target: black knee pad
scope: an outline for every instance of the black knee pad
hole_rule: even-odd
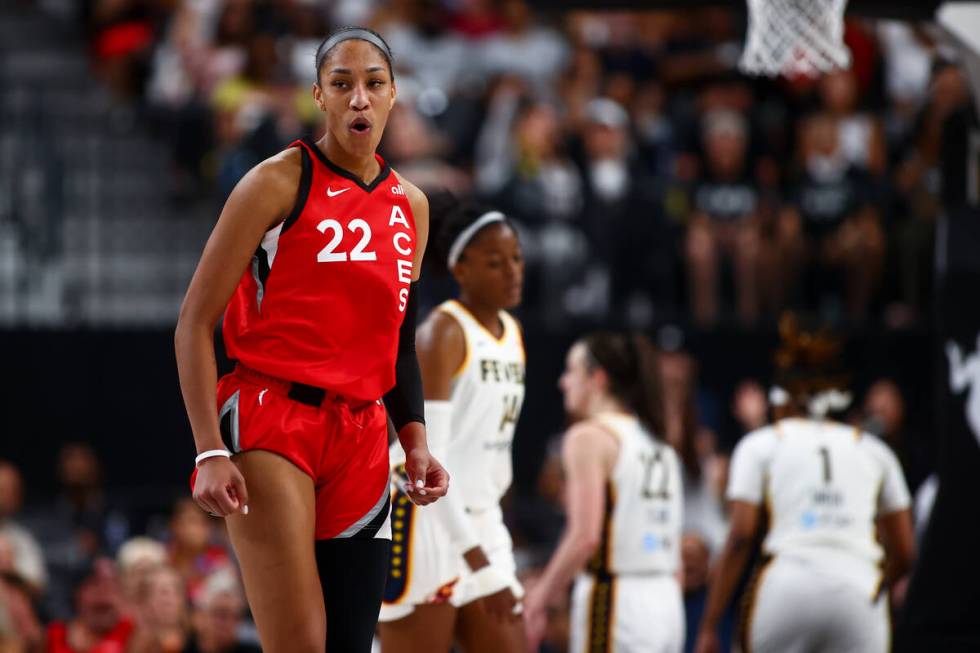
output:
[[[387,575],[390,539],[330,539],[316,541],[315,550],[317,563],[327,616],[327,630],[326,653],[369,653],[378,618]]]

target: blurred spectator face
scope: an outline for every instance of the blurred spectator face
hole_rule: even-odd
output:
[[[319,81],[314,91],[314,99],[326,115],[326,128],[332,138],[344,151],[353,156],[366,158],[373,155],[382,135],[395,99],[395,86],[388,63],[382,53],[373,45],[365,41],[353,39],[338,43],[325,58],[319,71]]]
[[[128,599],[136,597],[140,588],[143,587],[149,575],[156,567],[165,563],[167,556],[164,546],[155,540],[145,537],[136,537],[127,541],[120,549],[117,556],[117,561],[120,571],[121,584],[124,595]]]
[[[858,96],[857,79],[851,71],[842,70],[826,74],[821,80],[820,89],[823,102],[827,109],[836,114],[850,113],[855,107]]]
[[[825,179],[837,177],[846,170],[847,162],[839,147],[839,131],[835,122],[831,117],[824,115],[818,115],[809,120],[804,127],[803,144],[804,164],[809,174],[816,179]]]
[[[897,385],[891,380],[879,380],[872,385],[868,392],[864,407],[868,417],[873,419],[880,423],[883,435],[896,434],[901,428],[904,418],[905,405],[900,391]]]
[[[433,139],[423,120],[411,106],[403,103],[398,103],[393,108],[389,118],[389,127],[384,134],[384,149],[389,159],[393,162],[404,163],[428,156],[433,151]]]
[[[121,616],[121,593],[114,566],[108,559],[99,559],[94,564],[92,571],[82,582],[76,591],[76,617],[87,629],[97,634],[108,633],[117,623]]]
[[[141,607],[151,622],[158,627],[170,627],[178,625],[182,622],[185,613],[184,590],[182,580],[175,570],[167,566],[161,566],[154,569],[146,578],[145,591]]]
[[[591,101],[586,109],[589,121],[585,129],[584,138],[587,154],[591,160],[618,160],[625,159],[627,155],[627,137],[628,115],[621,105],[609,99],[601,98]]]
[[[693,372],[693,362],[687,354],[680,351],[672,352],[664,351],[658,356],[658,360],[664,392],[674,394],[685,393],[689,386]]]
[[[0,461],[0,524],[4,520],[16,514],[20,510],[22,503],[22,483],[20,474],[18,469],[11,464],[4,461]]]
[[[191,499],[181,499],[175,506],[173,516],[170,523],[173,545],[178,549],[184,551],[201,551],[207,548],[210,540],[211,527],[207,517],[199,507]]]
[[[559,134],[559,124],[556,112],[548,105],[541,102],[527,109],[518,121],[515,128],[515,136],[524,153],[538,159],[547,159],[552,157],[556,151]]]
[[[745,121],[737,113],[725,111],[710,112],[705,118],[704,131],[704,143],[708,167],[716,174],[723,177],[735,177],[741,175],[744,169],[747,145]]]
[[[559,387],[564,396],[564,406],[567,413],[572,417],[578,419],[583,418],[586,414],[590,399],[600,391],[596,377],[598,371],[590,371],[588,364],[588,354],[585,345],[580,342],[572,346],[566,357],[565,369],[559,380]]]
[[[733,414],[745,432],[762,427],[767,422],[768,406],[768,401],[762,386],[754,381],[747,380],[740,383],[736,389],[733,401]]]
[[[64,446],[60,451],[58,467],[58,477],[62,487],[68,490],[89,490],[97,488],[101,485],[101,466],[92,448],[86,444],[72,443]]]
[[[251,0],[227,0],[224,4],[223,10],[218,21],[217,32],[217,45],[246,44],[254,29],[254,16]]]
[[[530,9],[524,0],[506,0],[502,3],[501,12],[504,20],[510,30],[516,32],[523,31],[531,25],[532,17]]]
[[[241,621],[244,610],[244,602],[238,594],[231,592],[220,592],[213,595],[195,610],[193,618],[195,629],[200,640],[207,642],[209,649],[220,650],[232,647],[238,640],[238,627]]]
[[[278,57],[275,38],[267,34],[255,35],[249,42],[248,51],[248,57],[244,74],[253,81],[267,83],[272,80],[278,61]]]

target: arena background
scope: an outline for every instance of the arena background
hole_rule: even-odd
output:
[[[527,300],[518,313],[526,328],[528,393],[514,445],[515,485],[507,510],[530,569],[553,544],[562,520],[553,478],[554,439],[565,426],[556,382],[568,344],[592,328],[627,328],[646,332],[671,360],[698,413],[700,466],[715,471],[755,417],[770,378],[777,317],[785,307],[845,333],[856,401],[847,418],[879,430],[899,453],[913,492],[936,470],[942,433],[959,438],[941,460],[962,483],[945,512],[966,551],[979,540],[975,508],[959,497],[976,496],[976,442],[964,420],[964,395],[948,390],[947,335],[968,355],[977,348],[977,230],[967,191],[973,110],[967,82],[955,72],[959,55],[918,20],[931,16],[938,3],[853,2],[845,39],[853,53],[853,96],[835,108],[820,80],[751,80],[734,69],[747,26],[744,9],[736,4],[653,2],[598,11],[589,3],[458,0],[347,1],[255,0],[14,0],[0,5],[0,356],[6,377],[0,397],[0,457],[15,464],[26,482],[24,508],[1,519],[25,524],[44,548],[51,585],[64,587],[95,553],[114,554],[129,536],[146,533],[167,542],[173,503],[186,495],[194,448],[181,402],[173,357],[173,329],[182,294],[225,195],[248,168],[316,127],[308,92],[316,41],[333,26],[359,22],[377,27],[392,43],[400,98],[381,149],[394,166],[432,195],[444,189],[494,202],[522,222],[528,257]],[[781,216],[805,191],[804,121],[823,112],[871,126],[849,162],[864,193],[854,209],[872,211],[884,246],[872,293],[855,307],[847,303],[847,271],[805,270],[797,287],[748,318],[737,311],[739,288],[730,265],[722,266],[718,317],[704,320],[693,308],[688,255],[700,190],[711,184],[707,132],[742,132],[746,150],[737,182],[754,194],[762,250],[776,250]],[[77,441],[90,445],[102,470],[85,509],[58,512],[75,490],[65,476],[63,446]],[[946,619],[966,640],[977,635],[976,610],[940,615],[934,586],[920,599],[937,613],[922,619],[934,625]],[[434,268],[426,273],[426,306],[434,306],[452,287]],[[69,617],[70,601],[42,596],[38,602],[44,619]],[[937,574],[977,574],[963,558],[936,563]],[[890,379],[880,404],[866,404],[869,388]],[[963,584],[961,598],[978,606],[974,582]],[[778,267],[759,283],[766,297],[766,284],[788,273]],[[701,589],[693,578],[689,598],[696,605]],[[824,233],[806,231],[807,248]]]

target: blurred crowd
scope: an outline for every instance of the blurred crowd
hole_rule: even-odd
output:
[[[791,306],[839,324],[877,322],[896,328],[915,323],[927,308],[940,178],[940,131],[944,121],[969,95],[952,55],[925,28],[902,22],[848,20],[845,35],[854,62],[851,70],[814,78],[767,80],[744,77],[737,70],[746,17],[732,9],[712,8],[654,12],[601,11],[533,12],[525,0],[101,0],[87,4],[86,18],[97,69],[118,94],[143,106],[158,134],[173,146],[176,194],[192,198],[225,196],[247,169],[301,135],[319,136],[320,122],[310,98],[316,45],[338,25],[361,24],[376,28],[392,46],[399,97],[380,148],[392,165],[424,190],[481,196],[520,219],[529,267],[526,315],[547,325],[577,319],[643,326],[666,319],[687,319],[703,329],[727,323],[751,327]]]
[[[60,449],[54,462],[58,491],[52,496],[26,500],[22,475],[13,463],[0,459],[0,653],[253,653],[259,650],[254,625],[249,618],[238,569],[221,520],[208,517],[188,496],[179,496],[168,505],[156,499],[154,510],[136,505],[104,478],[103,463],[91,445],[69,442]],[[683,579],[690,647],[705,603],[707,582],[728,530],[724,498],[729,446],[720,435],[731,419],[738,437],[765,424],[770,418],[769,401],[760,381],[748,378],[739,383],[728,408],[698,383],[698,363],[670,333],[661,335],[659,364],[663,391],[666,440],[679,452],[684,471]],[[513,535],[520,576],[525,585],[534,585],[564,526],[564,482],[557,438],[550,446],[533,495],[514,492],[505,498],[505,516]],[[912,490],[917,490],[916,512],[917,531],[921,534],[936,491],[927,439],[909,429],[902,393],[892,379],[882,378],[871,383],[845,419],[877,434],[897,452]],[[548,632],[542,652],[565,652],[568,642],[568,605],[560,605],[549,614]],[[737,611],[732,607],[723,628],[726,639],[732,636]]]

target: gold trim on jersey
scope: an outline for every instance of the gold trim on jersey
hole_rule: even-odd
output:
[[[501,345],[505,344],[509,331],[507,321],[499,317],[503,328],[501,336],[499,338],[483,325],[475,315],[461,302],[456,299],[451,299],[447,302],[454,304],[460,309],[475,323],[477,327],[484,331],[488,337],[492,338],[496,343]]]
[[[388,574],[383,597],[383,604],[397,604],[404,598],[410,586],[412,571],[412,555],[411,546],[414,528],[414,521],[417,506],[416,506],[400,488],[392,496],[391,524],[392,532],[392,541]],[[406,474],[404,465],[400,465],[396,470],[396,478]]]
[[[743,598],[739,629],[739,642],[741,653],[751,653],[751,627],[758,598],[758,594],[766,573],[771,567],[774,556],[768,555],[763,555],[753,574]]]
[[[614,635],[613,630],[614,624],[616,579],[613,575],[603,574],[594,578],[589,604],[589,617],[586,644],[586,653],[609,653],[613,647]]]
[[[454,381],[463,374],[470,362],[472,348],[466,335],[466,331],[465,327],[460,321],[458,317],[444,306],[440,305],[436,310],[452,318],[457,324],[463,332],[464,348],[464,358],[452,375],[452,380]]]
[[[599,544],[587,566],[587,570],[596,576],[607,575],[611,574],[613,541],[613,520],[615,504],[615,486],[613,480],[608,480],[606,484],[606,491],[605,510]]]

